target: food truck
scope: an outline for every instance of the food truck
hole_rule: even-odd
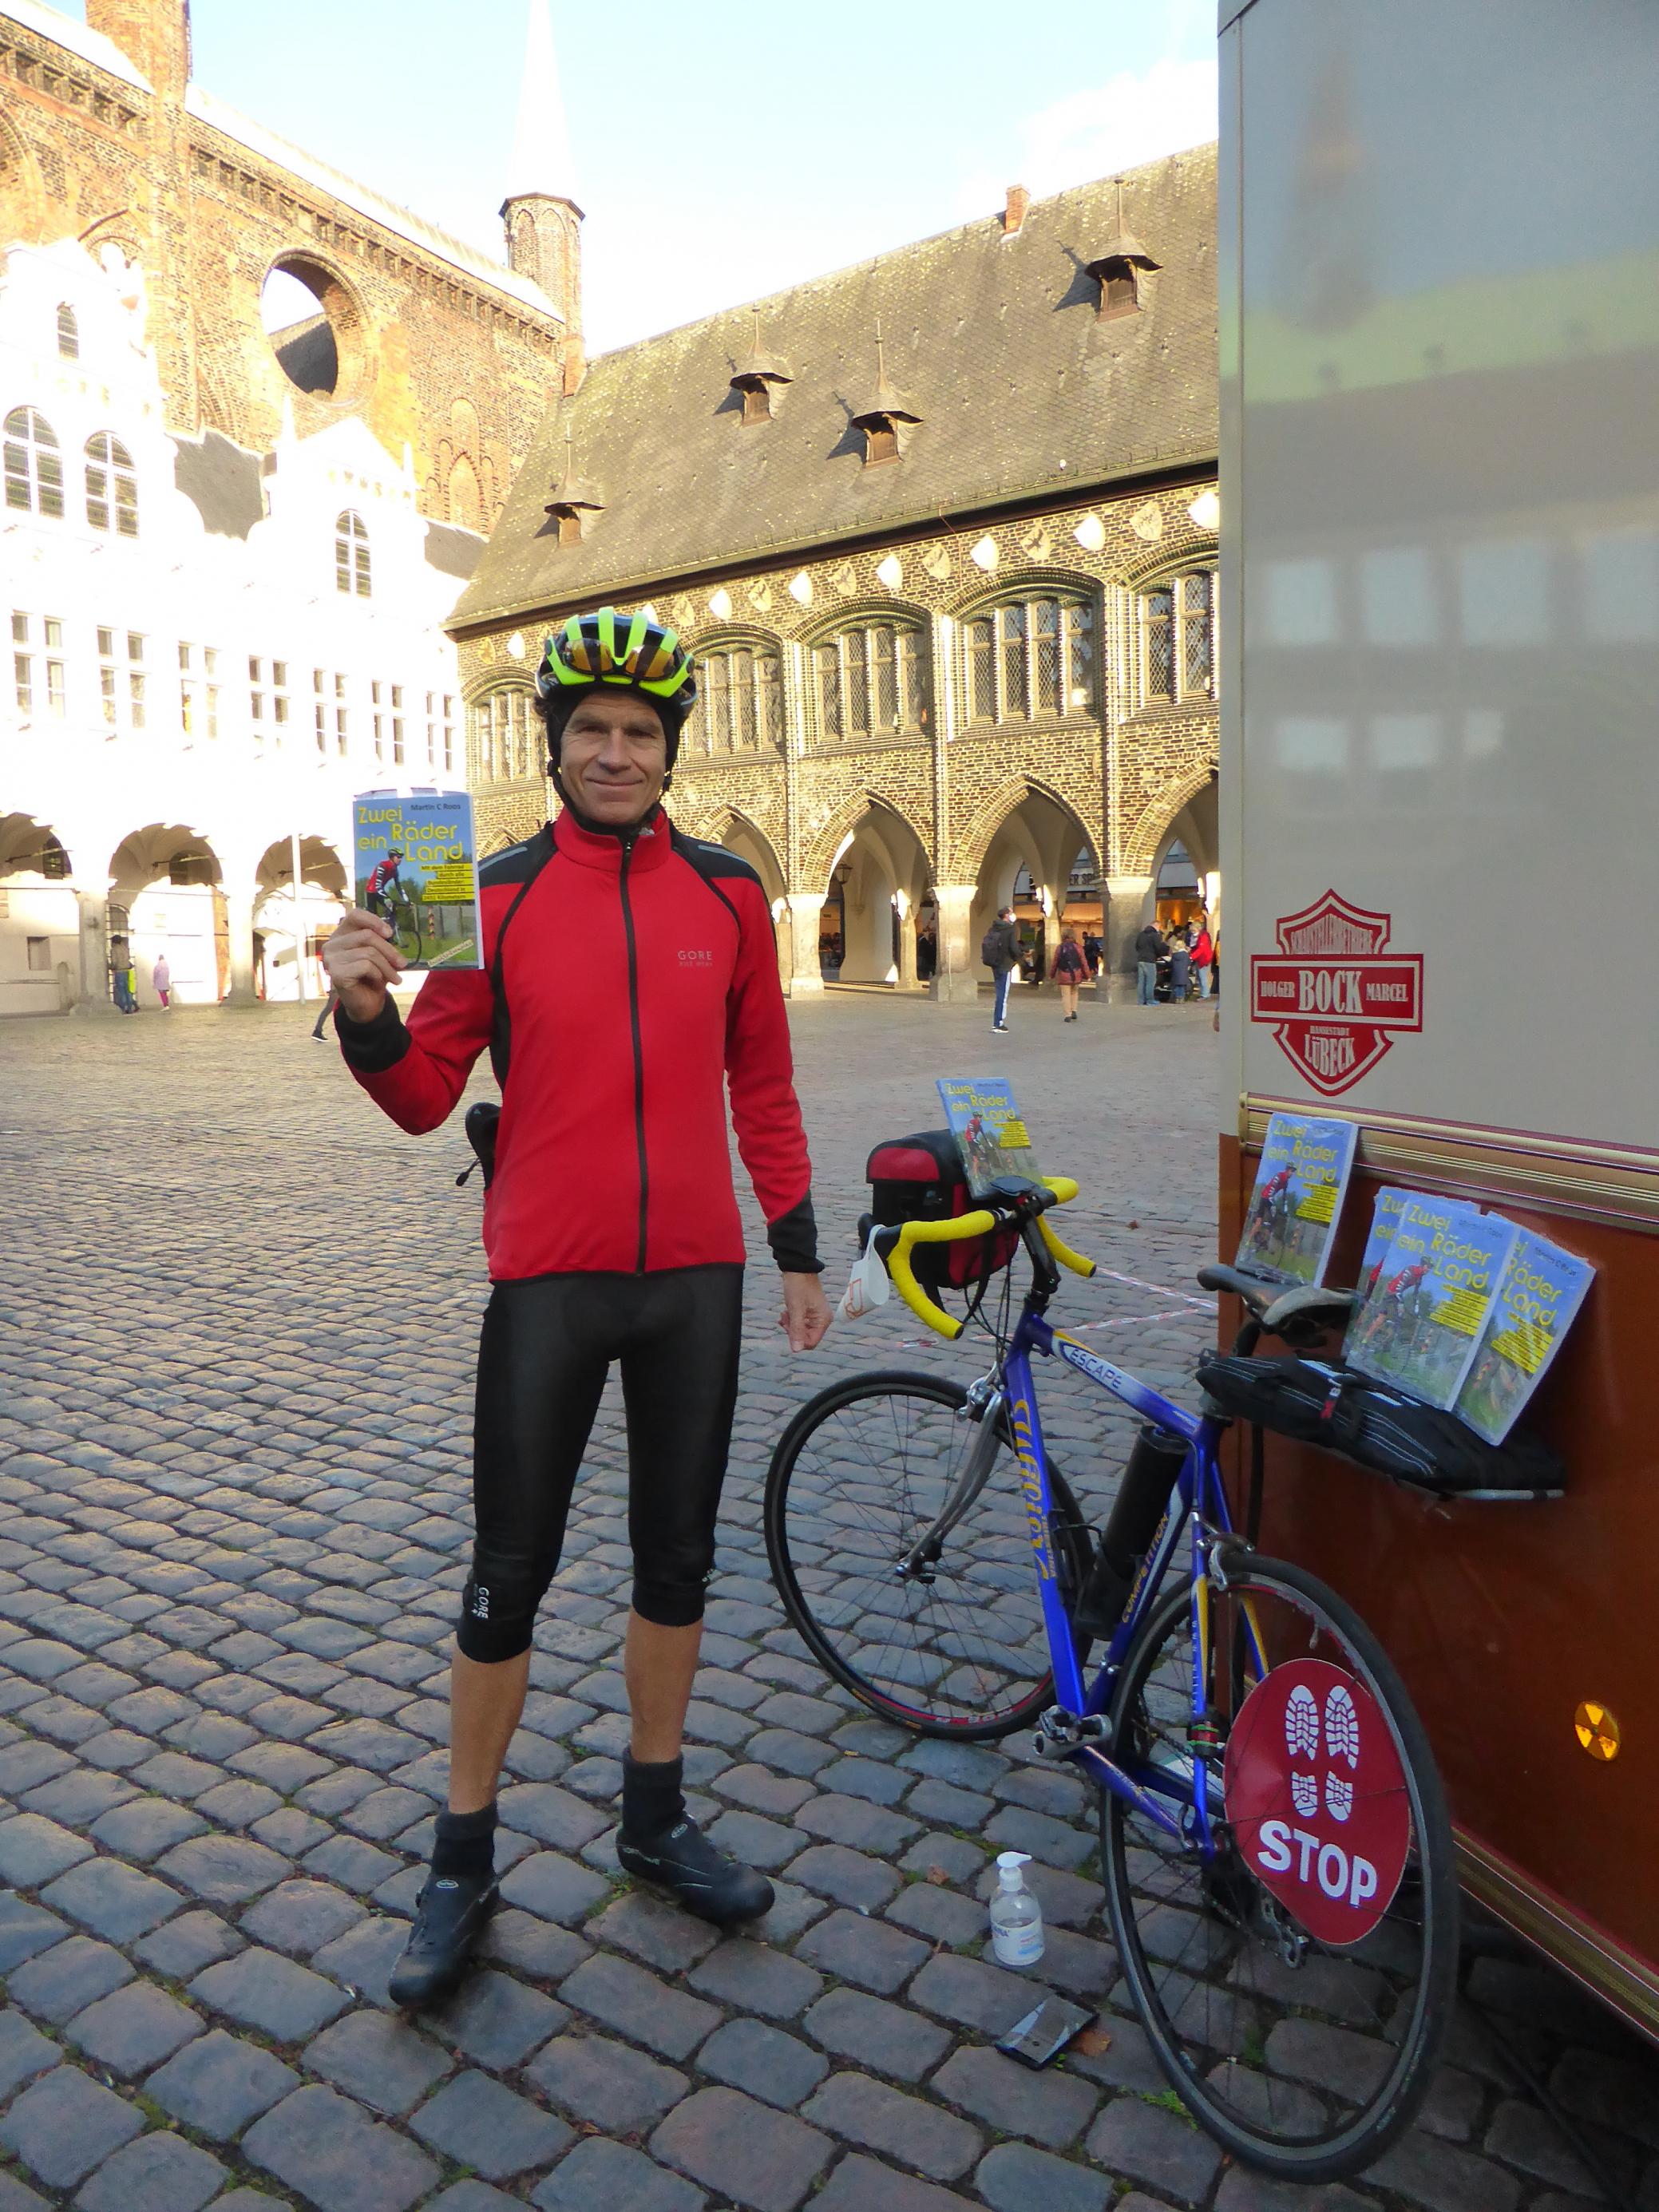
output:
[[[1269,1115],[1287,1107],[1352,1121],[1358,1149],[1328,1281],[1353,1284],[1378,1190],[1407,1186],[1499,1212],[1595,1266],[1592,1288],[1522,1419],[1565,1462],[1565,1494],[1544,1502],[1442,1501],[1291,1442],[1267,1438],[1261,1544],[1326,1578],[1357,1605],[1399,1665],[1430,1734],[1450,1801],[1467,1891],[1656,2039],[1659,2031],[1659,1361],[1647,1334],[1659,1318],[1659,1017],[1654,989],[1659,856],[1659,8],[1624,0],[1221,0],[1222,842],[1229,957],[1222,1024],[1221,1256],[1232,1258]]]

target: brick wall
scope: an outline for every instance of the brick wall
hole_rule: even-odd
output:
[[[0,242],[80,237],[94,252],[112,245],[142,267],[148,306],[147,336],[157,350],[170,428],[189,435],[206,424],[258,451],[272,446],[288,404],[302,434],[353,414],[362,418],[395,460],[410,446],[428,515],[488,530],[559,378],[567,332],[560,319],[368,215],[193,114],[165,90],[151,94],[21,25],[0,17]],[[260,322],[260,290],[273,264],[288,257],[325,289],[339,344],[343,375],[333,397],[295,389],[275,358]],[[179,11],[161,0],[105,0],[103,28],[143,45],[145,24]]]

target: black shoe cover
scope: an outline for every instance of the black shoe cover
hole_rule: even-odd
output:
[[[625,1871],[664,1890],[689,1911],[716,1925],[725,1927],[757,1917],[768,1911],[775,1899],[773,1887],[765,1877],[715,1847],[688,1814],[664,1834],[635,1839],[619,1830],[617,1841],[617,1859]]]
[[[495,1876],[428,1878],[417,1899],[416,1916],[407,1943],[391,1976],[388,1992],[392,2004],[410,2010],[437,2004],[452,1993],[460,1981],[498,1898]]]

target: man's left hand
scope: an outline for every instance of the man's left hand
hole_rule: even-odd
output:
[[[823,1292],[820,1276],[811,1273],[784,1273],[781,1276],[784,1304],[779,1324],[787,1334],[791,1352],[811,1351],[819,1345],[831,1324],[832,1310]]]

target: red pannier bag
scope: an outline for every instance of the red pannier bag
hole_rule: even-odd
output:
[[[861,1224],[861,1243],[866,1225],[894,1226],[908,1221],[934,1221],[957,1218],[975,1209],[957,1142],[949,1130],[935,1130],[902,1137],[878,1145],[869,1155],[866,1170],[872,1187],[872,1208]],[[910,1257],[917,1281],[933,1296],[945,1290],[971,1291],[1009,1265],[1020,1243],[1018,1230],[1007,1226],[990,1235],[949,1243],[914,1245]]]

